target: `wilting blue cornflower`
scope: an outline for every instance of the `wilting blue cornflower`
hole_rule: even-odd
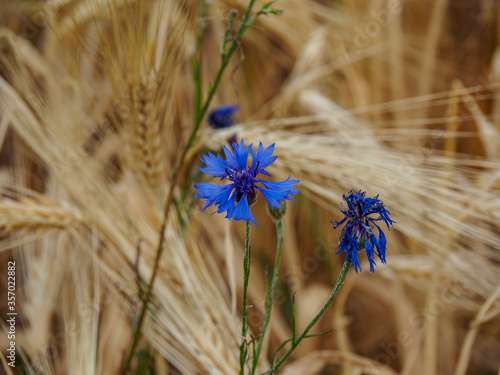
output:
[[[345,251],[347,255],[347,260],[353,263],[357,274],[361,269],[358,257],[358,252],[365,249],[370,265],[370,272],[374,272],[375,262],[374,258],[376,254],[382,263],[386,263],[386,238],[382,230],[375,222],[382,220],[386,224],[389,230],[395,221],[389,218],[390,213],[385,208],[382,201],[378,199],[378,195],[373,198],[365,198],[366,192],[356,192],[351,190],[347,196],[344,193],[343,198],[347,203],[347,208],[345,211],[340,204],[340,211],[346,216],[340,221],[331,221],[333,229],[346,222],[346,224],[341,233],[338,254]],[[378,230],[378,237],[373,230],[375,226]]]
[[[239,110],[239,105],[222,105],[212,110],[208,116],[208,122],[210,126],[216,129],[229,127],[233,125],[235,121],[234,116]]]
[[[217,213],[225,212],[228,219],[251,221],[255,225],[257,225],[250,210],[250,205],[254,204],[259,190],[271,206],[281,208],[279,202],[286,199],[293,200],[291,195],[299,193],[293,186],[300,180],[288,180],[278,182],[266,181],[256,177],[260,175],[271,176],[265,169],[276,160],[278,156],[272,156],[275,147],[274,143],[264,149],[261,142],[256,152],[252,147],[251,143],[247,148],[242,139],[240,144],[233,143],[233,153],[224,145],[224,152],[227,160],[221,159],[220,155],[215,156],[209,152],[208,155],[203,155],[202,160],[208,166],[199,170],[214,177],[218,177],[222,180],[227,180],[231,183],[224,185],[218,185],[210,183],[196,183],[195,188],[200,192],[194,196],[206,200],[203,210],[212,205],[218,206]],[[252,156],[252,163],[248,166],[248,156],[250,152]]]

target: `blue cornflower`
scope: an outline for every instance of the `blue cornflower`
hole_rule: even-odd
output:
[[[216,129],[229,127],[233,125],[235,121],[234,116],[239,110],[239,105],[222,105],[212,110],[208,116],[208,122],[210,126]]]
[[[228,219],[251,221],[255,225],[257,225],[250,210],[250,205],[256,202],[257,192],[259,190],[271,206],[281,208],[279,202],[287,199],[294,200],[290,195],[299,193],[293,186],[300,180],[290,180],[290,176],[286,181],[277,182],[265,181],[256,177],[260,174],[267,176],[271,176],[265,169],[276,160],[278,156],[272,156],[275,145],[273,144],[264,149],[261,142],[256,151],[252,149],[252,144],[246,147],[243,140],[239,144],[233,143],[233,153],[224,145],[224,152],[227,160],[221,159],[220,155],[215,156],[209,152],[201,158],[207,167],[197,169],[205,173],[232,182],[225,185],[218,185],[210,183],[199,183],[194,186],[200,193],[194,196],[206,200],[203,210],[212,205],[218,206],[217,213],[225,212]],[[247,163],[249,152],[252,156],[252,161],[249,167]],[[264,186],[255,185],[259,183]]]
[[[382,201],[378,199],[378,195],[373,198],[365,198],[366,192],[356,192],[351,190],[347,196],[344,193],[343,198],[347,203],[347,210],[343,209],[341,203],[340,210],[346,216],[340,221],[331,221],[333,229],[346,222],[340,237],[339,250],[336,254],[346,251],[347,256],[347,260],[351,261],[354,265],[356,272],[361,271],[358,255],[359,251],[365,249],[370,265],[370,272],[374,272],[375,263],[374,256],[377,255],[382,263],[386,263],[386,239],[382,230],[375,222],[380,220],[384,221],[388,228],[393,225],[394,221],[389,218],[390,213],[385,208]],[[378,237],[373,230],[375,226],[378,230]],[[369,215],[378,215],[373,217]]]

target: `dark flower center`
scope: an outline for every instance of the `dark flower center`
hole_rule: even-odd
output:
[[[247,201],[250,207],[252,205],[256,202],[257,198],[257,195],[258,191],[254,188],[250,189],[252,190],[247,190]],[[236,193],[235,202],[238,203],[241,199],[243,197],[243,193],[242,192],[238,190]]]
[[[254,184],[255,180],[256,170],[250,169],[247,171],[238,172],[228,171],[226,168],[227,178],[234,182],[236,186],[236,191],[235,202],[238,203],[241,199],[246,191],[247,195],[247,199],[249,206],[255,203],[257,196],[257,191]]]

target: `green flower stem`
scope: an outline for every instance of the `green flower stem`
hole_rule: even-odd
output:
[[[242,315],[242,329],[240,351],[240,375],[244,375],[244,368],[247,357],[248,351],[247,335],[248,329],[247,304],[247,294],[250,272],[251,257],[250,244],[250,221],[246,221],[246,226],[245,248],[244,265],[244,281],[243,292]]]
[[[351,266],[351,262],[347,260],[344,263],[343,267],[335,285],[330,296],[321,309],[305,329],[300,336],[295,339],[291,340],[292,344],[290,348],[286,353],[279,361],[278,363],[272,365],[271,369],[266,374],[272,374],[276,372],[296,348],[303,339],[307,337],[307,335],[312,328],[326,310],[331,304],[337,294],[344,283],[346,277]]]
[[[201,70],[202,48],[204,36],[204,19],[206,11],[206,5],[205,0],[198,0],[199,12],[199,20],[200,24],[197,31],[196,46],[196,51],[192,62],[193,78],[195,89],[195,115],[200,111],[202,99],[202,83]]]
[[[283,227],[281,219],[276,219],[276,226],[278,237],[277,250],[272,278],[271,281],[271,286],[266,296],[265,307],[266,308],[264,321],[263,326],[257,346],[254,355],[252,362],[252,369],[251,374],[253,375],[255,373],[258,361],[262,347],[265,335],[268,325],[270,321],[272,305],[272,300],[274,295],[274,291],[277,283],[278,278],[278,274],[281,256],[283,240]]]

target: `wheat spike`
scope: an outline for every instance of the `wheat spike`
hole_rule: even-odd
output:
[[[157,78],[153,75],[148,75],[136,85],[134,84],[130,87],[131,97],[131,102],[134,110],[131,116],[129,142],[131,149],[131,162],[142,180],[148,184],[154,191],[158,189],[160,182],[160,178],[164,175],[165,167],[165,149],[162,144],[162,136],[160,126],[160,120],[157,113],[158,107],[155,102],[158,91],[158,87]]]
[[[83,216],[80,211],[67,205],[56,204],[47,200],[39,202],[29,199],[25,199],[21,201],[15,201],[8,199],[0,200],[0,232],[7,233],[17,230],[30,231],[45,231],[53,229],[66,230],[83,222]]]

